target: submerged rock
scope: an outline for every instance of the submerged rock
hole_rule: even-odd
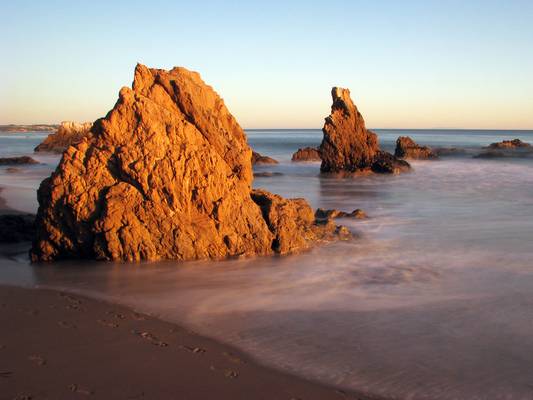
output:
[[[265,171],[261,172],[254,172],[254,177],[267,177],[282,176],[283,174],[284,173],[276,172]]]
[[[379,149],[377,135],[366,128],[364,120],[352,100],[348,89],[333,87],[332,92],[333,102],[330,115],[326,118],[323,130],[323,140],[319,148],[322,160],[321,172],[362,172],[395,173],[409,169],[409,164],[401,160],[397,160],[394,156]]]
[[[492,143],[488,146],[488,148],[493,149],[507,149],[528,148],[532,148],[531,144],[524,142],[517,138],[516,139],[510,140],[505,140],[500,142]]]
[[[473,157],[475,158],[529,158],[533,157],[533,147],[531,144],[524,142],[519,139],[515,139],[511,140],[505,140],[501,142],[493,143],[486,147],[484,151]]]
[[[48,135],[45,140],[34,149],[35,152],[50,152],[61,153],[70,146],[81,142],[84,138],[89,136],[92,125],[92,123],[90,122],[81,123],[69,121],[63,121],[60,125],[55,133]]]
[[[31,214],[9,214],[5,215],[0,215],[0,243],[12,243],[26,241],[30,241],[34,238],[35,232],[35,215]]]
[[[264,218],[268,225],[270,230],[275,233],[272,249],[277,253],[284,254],[300,249],[309,247],[314,241],[331,239],[339,233],[346,234],[345,230],[333,224],[316,224],[314,213],[305,199],[295,199],[287,200],[278,195],[262,190],[252,190],[252,198],[260,207]]]
[[[438,157],[436,153],[428,146],[420,146],[409,137],[407,136],[401,136],[396,140],[395,157],[405,159],[405,158],[416,159],[434,159]]]
[[[442,147],[440,148],[434,148],[433,151],[438,157],[455,156],[461,156],[467,154],[467,153],[466,149],[459,148],[453,147]]]
[[[339,218],[346,218],[363,219],[367,218],[366,213],[360,209],[356,209],[350,213],[345,212],[334,209],[326,209],[318,208],[315,213],[315,218],[318,220],[332,219]]]
[[[391,154],[387,152],[380,150],[376,155],[373,162],[371,166],[371,171],[377,173],[383,173],[396,174],[404,172],[408,172],[410,169],[410,165],[407,161],[397,158]]]
[[[7,165],[25,165],[38,164],[38,162],[32,158],[28,156],[20,156],[16,157],[12,157],[0,158],[0,166]]]
[[[252,152],[247,143],[244,132],[215,91],[204,83],[198,74],[178,67],[168,71],[137,65],[132,89],[122,87],[117,103],[105,117],[95,122],[88,137],[67,149],[53,175],[42,182],[38,192],[39,208],[37,219],[37,233],[31,252],[32,261],[49,261],[64,258],[85,258],[105,260],[177,259],[186,260],[248,255],[263,255],[296,251],[310,246],[317,240],[341,234],[336,226],[317,225],[310,206],[302,199],[290,200],[262,191],[252,191]]]
[[[320,161],[322,160],[321,155],[319,149],[310,147],[304,147],[306,148],[298,149],[292,156],[291,161],[296,162]]]
[[[271,164],[278,164],[278,161],[270,157],[261,155],[261,154],[254,151],[252,153],[252,165]]]

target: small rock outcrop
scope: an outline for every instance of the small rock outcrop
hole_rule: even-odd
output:
[[[401,136],[396,140],[395,157],[405,159],[434,159],[438,157],[436,153],[428,146],[420,146],[409,137],[407,136]]]
[[[77,144],[90,134],[92,123],[90,122],[81,123],[69,121],[63,121],[60,125],[55,133],[48,135],[45,140],[34,149],[35,152],[50,152],[61,153],[66,150],[69,146]]]
[[[515,139],[511,140],[505,140],[501,142],[493,143],[483,149],[485,150],[473,157],[475,158],[529,158],[533,157],[533,147],[531,144],[524,142],[519,139]]]
[[[0,166],[9,165],[25,165],[38,164],[38,162],[32,158],[28,156],[21,156],[17,157],[12,157],[0,158]]]
[[[261,155],[260,153],[253,151],[252,154],[252,165],[271,164],[278,164],[278,161],[270,157]]]
[[[35,232],[35,215],[29,214],[9,214],[5,215],[0,215],[0,243],[12,243],[26,241],[30,241],[34,238]]]
[[[322,160],[321,155],[319,149],[310,147],[306,147],[304,148],[298,149],[292,156],[291,161],[294,162],[301,162],[320,161]]]
[[[435,154],[439,157],[456,156],[462,156],[467,154],[466,150],[462,148],[452,147],[439,147],[441,148],[436,148],[432,149]]]
[[[409,163],[405,160],[399,159],[387,152],[379,150],[371,166],[371,171],[375,173],[396,174],[404,172],[408,172],[411,168]]]
[[[258,177],[261,178],[268,177],[283,176],[283,173],[277,172],[263,171],[261,172],[254,172],[254,178]]]
[[[272,194],[263,190],[253,190],[251,195],[253,200],[258,204],[261,209],[264,218],[270,230],[275,233],[272,248],[276,253],[285,254],[296,251],[296,250],[309,247],[309,244],[319,240],[330,239],[336,235],[345,236],[349,236],[349,232],[343,227],[338,227],[333,224],[316,224],[314,214],[308,203],[303,199],[295,199],[287,200],[278,195]]]
[[[487,147],[490,149],[509,149],[528,148],[532,147],[531,144],[524,142],[517,138],[518,139],[509,140],[505,140],[500,142],[492,143]]]
[[[315,213],[315,218],[318,220],[322,220],[340,218],[346,218],[363,219],[367,218],[366,213],[360,209],[356,209],[350,213],[345,212],[334,209],[326,209],[318,208]]]
[[[216,259],[234,256],[261,255],[292,252],[309,247],[318,240],[344,235],[345,231],[331,224],[317,224],[310,206],[302,199],[289,200],[264,191],[252,190],[252,154],[244,132],[216,92],[202,81],[199,74],[180,67],[168,71],[137,65],[132,88],[122,88],[117,103],[105,117],[95,122],[89,135],[79,143],[67,149],[53,175],[42,182],[38,192],[39,208],[36,221],[37,232],[31,252],[32,261],[50,261],[65,258],[84,258],[105,260]]]
[[[377,135],[366,128],[364,120],[351,98],[349,89],[334,87],[331,92],[333,101],[330,114],[325,120],[323,131],[323,140],[319,148],[322,160],[321,172],[361,172],[394,173],[409,170],[409,164],[403,160],[399,160],[390,154],[380,150]]]

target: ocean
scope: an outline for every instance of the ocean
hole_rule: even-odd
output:
[[[189,327],[197,332],[241,348],[262,363],[323,382],[396,399],[533,399],[533,158],[480,159],[471,157],[492,142],[517,138],[533,143],[533,131],[441,130],[376,130],[383,148],[392,152],[397,136],[410,135],[417,143],[434,147],[456,147],[464,153],[434,161],[413,161],[411,173],[390,176],[378,175],[339,178],[319,175],[319,163],[290,163],[291,154],[301,147],[319,145],[322,135],[321,130],[247,130],[249,142],[254,150],[279,160],[279,165],[257,166],[256,171],[278,172],[283,175],[256,178],[253,185],[289,197],[305,197],[313,207],[334,208],[349,212],[360,207],[370,216],[365,220],[337,220],[353,231],[356,240],[327,244],[296,255],[209,262],[108,263],[68,261],[42,267],[30,267],[25,251],[16,251],[8,258],[0,259],[0,283],[57,288],[117,302]],[[14,173],[0,167],[1,195],[12,208],[35,213],[37,205],[35,191],[40,181],[51,173],[60,156],[31,154],[45,134],[0,134],[0,156],[30,154],[43,163],[37,166],[20,166]]]

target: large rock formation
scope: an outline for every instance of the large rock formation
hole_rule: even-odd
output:
[[[364,120],[352,100],[348,89],[333,87],[332,92],[333,102],[330,115],[325,120],[323,131],[323,140],[319,148],[322,160],[321,172],[361,172],[396,173],[409,169],[409,164],[379,149],[377,135],[366,129]]]
[[[292,156],[291,161],[294,162],[304,162],[317,161],[321,161],[321,155],[319,149],[310,147],[306,147],[304,148],[298,149]]]
[[[396,140],[395,157],[399,158],[418,159],[433,159],[438,157],[436,153],[428,146],[420,146],[409,137],[407,136],[401,136]]]
[[[82,141],[82,139],[90,135],[90,131],[92,126],[91,122],[80,123],[69,121],[63,121],[60,125],[55,133],[48,135],[45,140],[36,147],[33,151],[40,152],[52,152],[61,153],[69,147],[69,146],[74,145]]]
[[[91,258],[107,260],[174,259],[185,260],[292,252],[307,247],[318,240],[345,233],[332,224],[316,224],[310,207],[303,199],[288,200],[264,191],[252,191],[252,153],[242,129],[213,89],[205,84],[197,73],[181,68],[166,71],[137,65],[132,89],[122,88],[117,102],[107,116],[95,122],[88,137],[66,150],[60,163],[51,177],[43,181],[38,192],[39,208],[37,219],[37,234],[31,253],[32,261],[47,261],[64,258]]]

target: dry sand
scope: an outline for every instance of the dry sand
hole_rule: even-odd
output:
[[[245,355],[230,347],[205,338],[177,326],[120,306],[50,290],[18,288],[0,285],[0,400],[25,399],[213,399],[284,399],[288,400],[335,399],[369,399],[362,396],[328,387],[261,366]]]

